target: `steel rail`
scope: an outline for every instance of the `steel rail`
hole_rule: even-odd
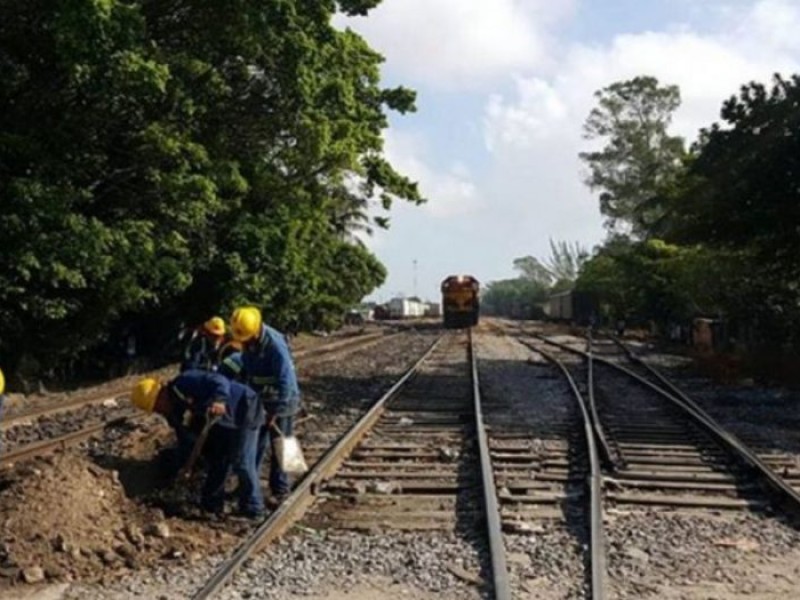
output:
[[[480,457],[481,472],[485,511],[491,563],[494,592],[496,600],[510,600],[512,596],[510,587],[508,570],[506,562],[499,506],[487,436],[483,417],[477,361],[474,348],[472,329],[469,329],[469,350],[473,393],[474,413]]]
[[[609,468],[613,468],[614,464],[612,456],[611,448],[597,410],[594,381],[594,355],[592,351],[593,339],[591,329],[589,329],[589,353],[587,383],[587,389],[589,400],[589,405],[592,427],[599,445],[602,461]]]
[[[388,403],[418,371],[422,364],[438,346],[444,336],[442,335],[435,340],[419,360],[326,452],[281,505],[251,534],[215,572],[207,581],[205,585],[191,597],[195,600],[201,600],[211,598],[222,589],[244,562],[253,554],[285,532],[295,521],[299,519],[313,502],[317,487],[336,472],[353,449],[377,421],[385,410]]]
[[[101,394],[95,394],[87,398],[70,399],[51,406],[44,406],[12,415],[7,415],[0,423],[0,430],[6,430],[31,420],[44,416],[54,415],[74,409],[111,401],[121,402],[129,397],[129,386],[125,386],[115,390],[107,391]],[[401,334],[397,333],[388,334],[383,331],[354,336],[315,347],[297,351],[293,355],[295,359],[305,358],[310,359],[352,350],[357,350],[362,346],[367,347],[384,339],[388,340]],[[178,367],[173,365],[176,373]],[[143,372],[142,377],[147,376]]]
[[[60,448],[65,448],[90,438],[106,429],[122,425],[134,420],[140,419],[147,415],[133,415],[120,417],[84,428],[55,438],[26,445],[9,452],[0,454],[0,467],[5,467],[21,460],[41,455]]]
[[[47,416],[69,411],[71,409],[113,401],[118,402],[128,397],[128,392],[117,392],[116,394],[108,393],[88,398],[67,400],[54,406],[41,407],[21,413],[9,416],[0,423],[0,430],[7,430],[43,416]]]
[[[372,342],[376,342],[383,339],[390,339],[401,334],[397,333],[388,334],[384,331],[380,331],[358,336],[354,336],[306,349],[299,350],[293,353],[294,359],[317,357],[336,353],[347,350],[356,349],[362,346],[368,346]]]
[[[591,596],[592,600],[604,600],[606,596],[606,566],[605,537],[603,525],[602,496],[602,477],[600,467],[600,459],[593,431],[592,419],[583,397],[580,392],[571,374],[565,365],[553,355],[521,339],[519,341],[532,350],[539,353],[561,370],[567,381],[580,408],[584,427],[584,431],[590,462],[590,526]]]
[[[693,401],[674,386],[666,383],[672,392],[664,389],[631,370],[606,359],[596,358],[599,362],[628,376],[685,411],[689,415],[725,448],[759,474],[764,480],[766,484],[778,494],[788,501],[793,512],[800,514],[800,495],[782,478],[776,473],[739,439],[725,429]],[[542,337],[546,342],[560,347],[575,354],[585,355],[584,352]],[[660,381],[665,382],[666,378],[659,376]],[[642,360],[640,364],[647,365]]]

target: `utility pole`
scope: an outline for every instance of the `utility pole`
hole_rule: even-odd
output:
[[[413,259],[413,296],[418,298],[417,293],[417,259]]]

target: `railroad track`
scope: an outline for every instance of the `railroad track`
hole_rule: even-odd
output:
[[[699,556],[708,555],[712,564],[727,559],[714,549],[720,545],[748,543],[768,529],[787,536],[786,517],[796,517],[800,501],[797,493],[756,454],[719,425],[661,375],[645,367],[634,355],[605,347],[601,356],[580,351],[574,343],[565,344],[544,338],[526,344],[541,351],[543,342],[561,352],[591,359],[577,365],[573,359],[570,369],[586,382],[582,387],[593,416],[594,432],[604,460],[603,511],[612,524],[603,532],[611,549],[609,592],[622,597],[660,597],[662,586],[679,585],[669,581],[679,569],[691,574],[703,569],[701,557],[691,564],[680,558],[690,544],[697,544]],[[655,576],[644,567],[653,555],[674,564],[669,571]],[[670,550],[667,538],[662,547],[655,536],[672,536],[676,527],[688,540]],[[730,537],[713,536],[716,529],[728,531]],[[639,547],[629,548],[632,539],[641,539]],[[635,371],[619,363],[634,361]],[[638,577],[631,578],[631,571],[638,571]]]
[[[657,369],[645,361],[619,340],[614,338],[605,344],[616,348],[609,353],[616,357],[620,357],[628,363],[627,368],[638,375],[640,379],[664,390],[680,406],[684,406],[701,419],[696,427],[702,428],[699,443],[703,442],[703,435],[716,441],[718,447],[707,450],[708,458],[720,457],[719,443],[735,452],[738,457],[738,468],[745,470],[744,476],[760,480],[760,484],[767,487],[789,504],[800,506],[800,470],[795,456],[766,449],[751,445],[747,439],[740,439],[716,424],[712,418],[695,402]],[[742,485],[748,492],[757,482]]]
[[[210,598],[220,591],[249,557],[278,537],[299,520],[316,529],[374,531],[443,531],[458,534],[473,534],[477,529],[487,533],[482,538],[488,549],[489,559],[475,579],[489,575],[494,597],[502,599],[510,598],[500,522],[488,443],[484,427],[471,339],[464,333],[450,333],[439,338],[411,369],[322,457],[295,489],[291,496],[237,550],[193,597],[197,599]]]
[[[607,343],[602,353],[614,360],[578,350],[575,343],[568,345],[542,337],[542,341],[567,352],[587,358],[592,355],[584,374],[588,381],[586,388],[596,412],[596,432],[609,472],[607,480],[620,491],[607,493],[606,498],[625,504],[638,504],[676,508],[763,509],[772,503],[761,487],[766,486],[781,499],[800,506],[800,496],[749,448],[720,426],[662,375],[620,348],[620,352],[609,351]],[[638,373],[620,364],[620,358],[646,371]]]
[[[17,462],[80,443],[113,428],[142,419],[144,415],[137,414],[128,407],[119,405],[127,400],[129,394],[127,390],[73,400],[59,405],[39,408],[7,419],[1,424],[6,431],[14,427],[36,427],[36,422],[41,425],[35,433],[36,441],[15,447],[0,455],[0,468],[5,468]],[[392,338],[394,334],[387,335],[382,331],[336,341],[295,353],[295,359],[316,360],[331,359],[353,351],[368,348],[373,345]]]

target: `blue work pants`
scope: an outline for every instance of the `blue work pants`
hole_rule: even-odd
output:
[[[257,456],[257,469],[260,474],[265,453],[269,447],[271,451],[270,462],[269,485],[272,494],[276,496],[289,493],[290,487],[288,476],[285,471],[282,470],[278,461],[276,453],[272,450],[271,445],[274,438],[278,433],[271,429],[268,422],[259,432],[259,436]],[[276,417],[275,424],[285,437],[293,434],[294,416]]]
[[[208,472],[202,491],[202,504],[205,509],[214,512],[221,512],[224,505],[225,482],[231,469],[238,478],[239,510],[244,513],[253,514],[263,512],[264,504],[256,464],[257,451],[259,440],[259,428],[249,428],[235,429],[215,426],[209,434],[214,436],[212,453],[210,451]]]

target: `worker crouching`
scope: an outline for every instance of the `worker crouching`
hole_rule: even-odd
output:
[[[256,458],[260,430],[265,422],[262,403],[256,393],[245,385],[228,379],[216,373],[198,370],[187,370],[166,384],[150,378],[139,381],[133,389],[132,403],[140,409],[162,415],[173,428],[178,438],[179,456],[191,463],[204,443],[210,451],[205,453],[208,470],[202,489],[201,504],[203,509],[218,514],[223,513],[225,482],[231,470],[238,477],[239,513],[250,518],[258,518],[264,515],[264,503],[259,481]],[[198,430],[196,422],[207,423],[204,427],[206,438]]]

